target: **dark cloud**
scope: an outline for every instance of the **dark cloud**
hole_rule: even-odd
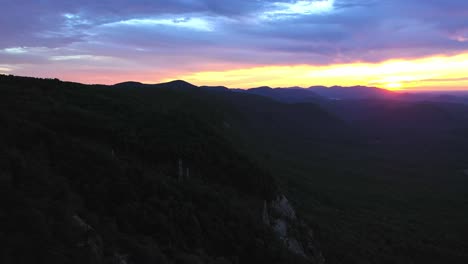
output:
[[[245,65],[280,64],[327,64],[339,62],[365,61],[374,62],[397,57],[415,57],[436,54],[451,54],[468,49],[468,0],[334,0],[333,10],[325,12],[301,12],[300,8],[291,9],[284,15],[274,13],[264,14],[299,1],[285,0],[272,1],[260,0],[239,0],[235,1],[221,0],[78,0],[74,1],[52,0],[3,0],[0,22],[0,64],[44,64],[54,56],[71,56],[82,55],[112,57],[135,62],[143,67],[186,67],[194,70],[210,65],[237,63]],[[42,49],[31,49],[23,53],[12,54],[2,50],[17,47],[42,47]]]

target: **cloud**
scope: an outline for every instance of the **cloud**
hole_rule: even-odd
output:
[[[288,2],[276,2],[272,3],[268,11],[263,12],[261,15],[262,18],[271,20],[295,17],[304,15],[321,14],[325,14],[329,12],[333,11],[334,5],[334,0],[324,0],[310,1],[298,0],[300,1]]]
[[[8,73],[12,71],[12,67],[11,69],[8,65],[1,65],[0,63],[0,73],[3,74]]]
[[[459,78],[444,78],[428,79],[423,80],[421,81],[430,82],[453,82],[468,81],[468,77],[461,77]]]
[[[196,17],[195,18],[187,17],[176,17],[174,18],[153,18],[135,19],[131,19],[110,23],[104,25],[102,26],[111,27],[127,26],[138,27],[151,27],[164,26],[180,28],[185,28],[200,31],[213,31],[213,24],[208,20],[204,18],[200,18]]]
[[[88,0],[62,1],[4,0],[2,4],[3,15],[0,20],[0,62],[10,65],[17,65],[13,72],[34,73],[35,68],[44,66],[69,68],[71,72],[83,69],[98,69],[102,75],[108,66],[109,74],[115,72],[112,63],[119,62],[121,67],[132,66],[131,70],[148,72],[155,68],[158,76],[170,72],[195,72],[201,70],[236,67],[271,65],[294,65],[298,64],[319,65],[359,62],[379,62],[394,58],[414,58],[437,55],[453,55],[468,50],[468,1],[462,0],[273,0],[240,0],[236,1],[220,0],[160,0],[156,1],[138,0],[110,0],[94,1]]]
[[[14,47],[10,48],[6,48],[0,51],[0,52],[8,54],[23,54],[27,52],[23,47]]]

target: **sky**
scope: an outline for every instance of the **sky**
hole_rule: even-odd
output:
[[[50,78],[87,83],[112,84],[129,80],[147,83],[155,83],[178,79],[182,79],[197,85],[223,85],[234,88],[244,88],[268,85],[274,87],[328,85],[365,85],[397,90],[468,90],[468,0],[225,0],[76,0],[72,1],[54,0],[0,0],[0,74],[9,74]]]

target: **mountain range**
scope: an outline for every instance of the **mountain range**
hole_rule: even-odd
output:
[[[244,90],[222,87],[199,87],[181,80],[159,84],[128,82],[112,85],[86,85],[57,80],[0,75],[0,224],[0,263],[7,263],[369,263],[468,263],[468,231],[466,223],[468,208],[468,108],[462,95],[412,94],[365,87],[257,88]]]
[[[232,89],[222,86],[202,86],[199,88],[216,91],[225,91],[229,90],[237,92],[266,96],[281,102],[290,103],[310,102],[317,103],[328,101],[375,99],[381,99],[388,100],[392,99],[404,101],[430,101],[439,102],[468,103],[468,93],[461,91],[441,91],[423,92],[392,91],[376,87],[358,86],[342,87],[344,86],[333,86],[329,87],[323,86],[312,86],[307,88],[297,87],[273,88],[266,86],[247,89]]]

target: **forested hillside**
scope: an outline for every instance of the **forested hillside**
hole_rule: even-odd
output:
[[[1,184],[0,239],[2,246],[0,257],[1,263],[320,263],[321,258],[307,226],[295,219],[295,231],[304,234],[295,236],[300,252],[292,252],[274,229],[262,221],[262,213],[270,214],[281,192],[271,175],[234,147],[225,135],[226,125],[221,111],[212,105],[201,104],[194,96],[198,91],[182,91],[169,86],[141,94],[131,89],[100,86],[89,86],[52,80],[0,76],[0,168]]]
[[[325,263],[468,263],[468,228],[466,221],[468,213],[468,108],[465,104],[431,101],[416,102],[391,98],[327,101],[316,97],[298,101],[303,90],[291,97],[287,92],[265,89],[259,94],[231,91],[223,87],[198,87],[183,81],[152,85],[130,82],[109,86],[76,84],[55,80],[0,76],[0,170],[1,196],[0,219],[1,263]]]

